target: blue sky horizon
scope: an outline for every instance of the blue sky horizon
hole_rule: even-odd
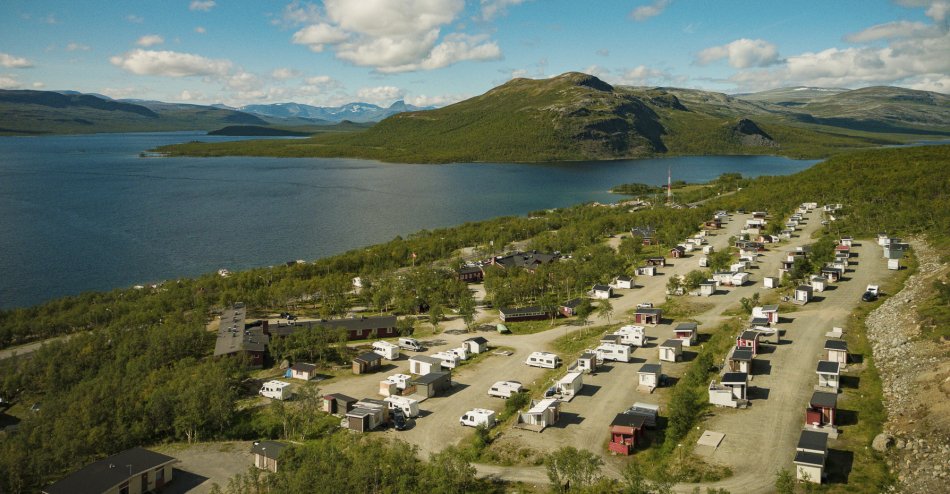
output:
[[[237,106],[289,102],[326,106],[359,101],[387,106],[398,100],[421,106],[440,106],[478,95],[515,77],[544,78],[575,70],[592,74],[614,85],[669,86],[738,93],[793,86],[857,88],[884,84],[950,94],[950,0],[701,2],[695,0],[599,1],[595,3],[566,0],[332,0],[316,1],[181,0],[157,2],[78,0],[6,0],[0,11],[0,88],[64,90],[99,93],[112,97]]]

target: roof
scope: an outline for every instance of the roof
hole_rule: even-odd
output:
[[[803,430],[798,441],[797,449],[802,450],[823,451],[827,451],[828,434],[823,432]]]
[[[799,451],[795,454],[794,463],[799,464],[815,466],[824,466],[825,454],[812,453]]]
[[[334,393],[325,395],[324,396],[325,399],[330,399],[347,403],[354,403],[358,401],[357,399],[348,396],[340,393]]]
[[[662,347],[673,347],[681,349],[683,345],[683,341],[682,340],[674,339],[669,339],[664,342],[664,343],[659,346]]]
[[[158,453],[139,447],[135,447],[89,464],[44,488],[43,492],[50,494],[98,494],[108,491],[129,479],[164,465],[177,462],[175,458]]]
[[[577,307],[582,301],[582,299],[580,298],[574,298],[562,304],[562,307],[565,307],[573,309]]]
[[[750,322],[754,325],[765,325],[769,323],[769,322],[768,318],[762,317],[753,317]]]
[[[676,332],[685,331],[696,331],[698,326],[696,322],[685,322],[677,325],[674,331]]]
[[[721,383],[725,385],[726,384],[735,384],[739,383],[746,384],[748,381],[748,374],[744,372],[729,372],[724,374],[721,378]]]
[[[409,360],[414,361],[432,364],[433,365],[441,365],[442,361],[438,359],[429,356],[423,355],[417,355],[409,358]]]
[[[815,407],[830,408],[836,408],[837,402],[837,393],[832,393],[820,391],[815,391],[812,396],[810,401],[810,405]]]
[[[290,367],[293,371],[311,373],[316,370],[317,366],[313,364],[303,363],[297,363]]]
[[[780,310],[778,305],[765,305],[761,308],[763,312],[771,312]]]
[[[512,308],[500,308],[499,312],[505,315],[506,317],[522,315],[532,315],[542,313],[546,313],[541,307],[533,306],[534,307]]]
[[[662,309],[656,308],[639,308],[636,310],[636,314],[659,315],[663,314],[662,313]]]
[[[257,442],[254,442],[251,448],[251,454],[258,454],[270,459],[277,459],[282,452],[288,447],[288,445],[280,442],[272,441],[261,441]]]
[[[619,281],[631,281],[634,279],[633,278],[627,275],[621,275],[617,277],[618,282]]]
[[[657,364],[645,364],[641,366],[638,372],[641,373],[661,373],[661,365]]]
[[[796,291],[805,291],[809,293],[813,293],[814,288],[812,286],[808,285],[799,285],[796,289]]]
[[[732,360],[741,361],[752,361],[753,357],[752,350],[748,349],[738,349],[738,348],[733,351],[731,358]]]
[[[675,250],[686,253],[684,252],[686,251],[685,247],[678,245],[670,249],[672,250],[670,251]]]
[[[818,361],[817,372],[820,373],[824,373],[839,374],[839,363],[831,361]]]
[[[836,350],[847,351],[847,342],[843,340],[826,340],[824,347],[826,349],[831,349]]]
[[[354,318],[316,321],[306,323],[304,324],[327,328],[342,328],[348,331],[356,331],[368,329],[387,328],[396,328],[396,316],[378,316]]]
[[[473,342],[479,344],[479,345],[488,343],[488,340],[483,337],[479,336],[475,337],[469,338],[463,341],[469,342]]]
[[[646,420],[645,415],[636,414],[618,413],[610,424],[611,427],[616,426],[636,428],[643,428]]]
[[[596,359],[596,354],[593,352],[584,352],[577,358],[580,359]]]
[[[740,334],[740,339],[747,340],[757,340],[761,333],[757,331],[749,330],[745,330]]]
[[[466,274],[481,273],[483,268],[476,266],[464,266],[457,269],[457,273],[461,275]]]
[[[365,352],[354,358],[355,361],[359,361],[369,363],[376,361],[380,361],[382,358],[380,355],[374,352]]]
[[[652,227],[648,226],[636,226],[631,229],[631,235],[636,236],[645,237],[643,238],[652,237],[655,235],[656,229]]]
[[[554,254],[541,253],[534,251],[529,253],[519,252],[502,257],[498,257],[494,259],[494,264],[498,265],[505,268],[519,267],[531,269],[538,265],[550,263],[557,260],[558,256]]]
[[[613,289],[610,286],[602,284],[597,284],[593,286],[593,290],[596,291],[609,291]]]
[[[450,378],[451,374],[447,372],[432,372],[413,380],[412,383],[423,384],[432,384],[441,380]]]

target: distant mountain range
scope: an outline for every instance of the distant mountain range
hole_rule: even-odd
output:
[[[310,140],[287,142],[246,142],[180,145],[163,149],[173,153],[207,156],[240,155],[354,157],[400,162],[547,161],[575,161],[631,158],[672,154],[694,155],[775,154],[797,157],[821,157],[851,149],[904,143],[925,138],[950,138],[950,97],[942,94],[891,87],[876,87],[853,90],[814,88],[790,88],[734,97],[721,93],[679,88],[613,86],[593,76],[574,72],[546,79],[514,79],[479,96],[438,109],[398,113],[361,132],[338,133],[316,136]]]
[[[296,103],[284,103],[264,105],[248,105],[238,108],[240,111],[268,117],[283,118],[299,118],[316,119],[331,122],[349,121],[358,123],[377,122],[395,114],[410,111],[422,111],[431,109],[435,107],[419,107],[407,104],[400,100],[387,107],[381,107],[373,104],[357,102],[335,107],[319,107]]]

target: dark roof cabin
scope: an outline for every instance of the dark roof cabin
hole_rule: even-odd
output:
[[[135,447],[91,463],[41,490],[46,494],[100,494],[116,492],[145,492],[159,489],[172,480],[173,463],[178,463],[177,459],[139,447]]]

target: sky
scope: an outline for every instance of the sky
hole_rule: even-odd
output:
[[[477,95],[516,77],[544,78],[575,70],[593,74],[612,84],[695,88],[732,94],[799,85],[852,88],[886,84],[950,94],[950,0],[823,0],[819,1],[725,0],[326,0],[319,2],[276,0],[164,0],[160,1],[4,0],[0,4],[0,89],[77,90],[114,97],[235,106],[289,102],[328,106],[358,101],[388,106],[399,99],[420,106],[441,106]]]

